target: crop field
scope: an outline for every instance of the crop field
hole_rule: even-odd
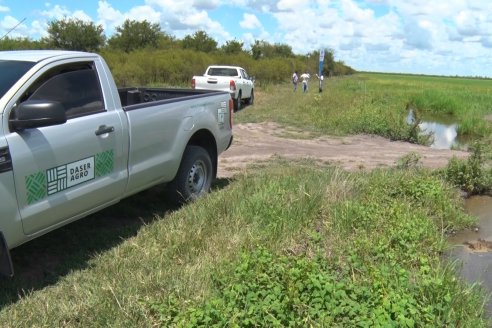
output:
[[[347,172],[334,166],[316,164],[308,160],[290,161],[280,158],[266,164],[258,165],[230,179],[218,179],[211,194],[180,208],[169,207],[160,187],[143,192],[105,210],[24,245],[12,252],[17,275],[12,279],[3,279],[0,289],[0,327],[371,327],[384,326],[407,327],[490,327],[484,312],[486,296],[479,286],[467,284],[456,277],[454,265],[444,262],[442,255],[447,250],[446,235],[451,231],[473,226],[475,219],[464,213],[459,187],[469,186],[475,192],[491,191],[486,143],[490,140],[491,80],[396,75],[392,74],[362,73],[349,77],[325,79],[322,93],[318,91],[316,78],[311,80],[309,92],[305,94],[299,89],[294,93],[290,84],[266,85],[256,90],[255,104],[236,113],[234,123],[271,121],[300,128],[316,135],[376,134],[395,140],[425,143],[415,126],[404,121],[410,107],[422,114],[448,115],[460,123],[460,133],[472,136],[481,146],[472,147],[470,160],[453,162],[446,169],[435,171],[411,165],[365,172]]]

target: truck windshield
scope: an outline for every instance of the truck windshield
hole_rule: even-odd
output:
[[[0,60],[0,72],[2,72],[0,76],[0,98],[4,96],[5,94],[13,85],[19,79],[32,67],[36,64],[35,62],[17,61],[10,61]]]

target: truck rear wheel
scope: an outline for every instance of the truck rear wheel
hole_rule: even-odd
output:
[[[253,105],[254,103],[254,91],[252,88],[250,98],[248,100],[248,105]]]
[[[242,102],[241,95],[242,97],[241,92],[239,92],[234,104],[234,109],[235,111],[239,111],[241,108]]]
[[[204,148],[190,145],[186,147],[177,175],[172,182],[168,184],[168,195],[171,201],[175,203],[182,204],[194,200],[210,191],[213,178],[213,165],[209,154]]]

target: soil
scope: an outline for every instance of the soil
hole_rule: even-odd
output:
[[[411,153],[417,154],[420,158],[419,162],[423,167],[436,168],[445,167],[450,159],[454,156],[464,158],[469,154],[464,151],[435,149],[430,147],[397,141],[391,141],[382,137],[370,135],[357,135],[340,137],[328,136],[321,136],[313,137],[308,133],[298,130],[283,128],[279,124],[268,122],[270,123],[259,123],[236,124],[233,129],[234,140],[230,148],[219,156],[218,177],[226,178],[231,177],[247,168],[250,164],[267,161],[274,157],[281,157],[291,159],[311,158],[324,163],[331,163],[352,171],[396,166],[399,159]]]

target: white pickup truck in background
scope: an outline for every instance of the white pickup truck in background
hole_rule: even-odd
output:
[[[13,275],[10,249],[59,227],[113,204],[126,197],[160,183],[167,183],[169,199],[180,202],[191,200],[209,191],[217,172],[218,156],[229,147],[232,141],[232,120],[233,102],[228,92],[202,90],[151,88],[131,88],[117,89],[111,73],[103,58],[96,54],[62,51],[7,51],[0,54],[0,272],[9,276]]]
[[[234,107],[235,111],[241,109],[242,103],[245,99],[248,105],[252,105],[254,101],[254,80],[247,73],[245,69],[235,66],[214,65],[208,67],[204,75],[202,76],[193,76],[192,81],[192,89],[202,89],[226,91],[230,92],[231,96],[234,101]]]

